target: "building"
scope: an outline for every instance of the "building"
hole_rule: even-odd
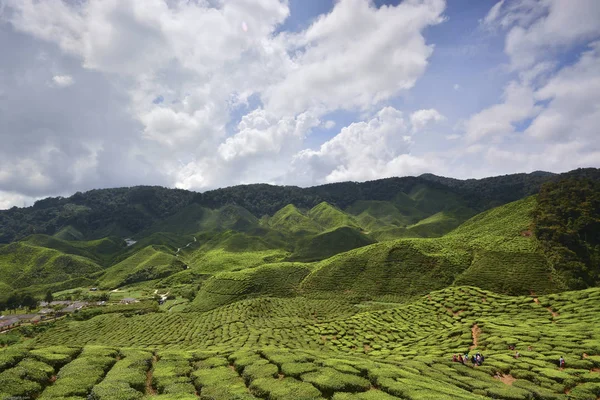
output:
[[[10,317],[12,318],[5,318],[3,317],[0,321],[0,331],[2,331],[13,328],[19,325],[20,321],[18,318]]]

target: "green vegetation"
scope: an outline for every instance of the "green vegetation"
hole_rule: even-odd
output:
[[[32,245],[25,242],[16,242],[0,248],[0,280],[14,289],[27,288],[37,285],[65,282],[78,277],[82,277],[102,270],[101,266],[86,258],[76,255],[65,254],[57,250]]]
[[[290,297],[296,294],[296,289],[300,282],[310,273],[310,269],[305,265],[297,263],[276,263],[234,272],[227,272],[218,274],[206,281],[192,304],[192,310],[206,311],[220,306],[251,297],[264,296]]]
[[[100,288],[113,288],[141,281],[163,278],[186,269],[186,265],[180,260],[175,257],[168,248],[157,246],[148,246],[130,257],[107,269],[100,281]]]
[[[145,187],[80,193],[67,199],[44,199],[31,208],[0,211],[0,241],[11,242],[0,246],[0,308],[9,307],[7,331],[0,336],[0,398],[79,399],[376,399],[597,399],[600,395],[600,289],[596,288],[599,277],[600,187],[598,170],[582,170],[559,176],[541,173],[465,181],[430,176],[326,185],[308,189],[254,185],[197,193]],[[27,322],[15,329],[12,317],[28,321],[39,300],[104,300],[55,320]],[[486,356],[483,365],[453,362],[451,355],[480,352]],[[559,357],[566,359],[566,368],[558,368]],[[64,303],[49,306],[60,311]]]
[[[289,258],[289,260],[306,262],[322,260],[343,252],[375,243],[375,241],[354,228],[348,227],[341,227],[314,236],[303,240],[299,242],[293,254]]]
[[[0,350],[0,378],[3,398],[20,395],[37,396],[41,399],[75,397],[130,399],[153,398],[193,398],[197,392],[201,397],[218,399],[291,398],[320,399],[458,399],[594,399],[598,397],[600,357],[600,288],[535,297],[500,295],[473,287],[464,286],[435,291],[412,302],[381,310],[366,310],[328,300],[310,300],[298,298],[244,300],[203,313],[152,314],[127,318],[117,315],[103,315],[88,321],[68,323],[42,334],[27,346]],[[486,361],[481,366],[452,362],[452,354],[483,353]],[[54,342],[69,343],[72,347],[50,347]],[[567,361],[564,370],[557,366],[561,355]],[[55,373],[58,379],[48,379]]]
[[[533,214],[534,218],[533,225],[535,235],[539,239],[555,270],[562,275],[562,279],[568,287],[581,288],[597,285],[600,281],[600,181],[596,180],[571,178],[544,185],[538,196],[538,203]]]

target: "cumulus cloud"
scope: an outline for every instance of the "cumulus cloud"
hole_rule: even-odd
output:
[[[400,111],[392,107],[385,107],[370,119],[353,123],[345,127],[334,137],[320,146],[318,150],[305,149],[296,154],[293,163],[292,179],[311,182],[333,182],[349,180],[365,180],[396,175],[423,172],[432,167],[430,163],[423,159],[410,155],[412,141],[409,125]]]
[[[3,149],[0,164],[0,190],[8,188],[33,194],[51,194],[90,187],[151,182],[194,189],[201,189],[252,180],[274,179],[273,165],[285,167],[311,130],[320,124],[320,117],[338,109],[365,110],[410,88],[424,72],[434,47],[424,41],[423,30],[443,20],[444,0],[406,1],[397,6],[376,7],[368,0],[337,1],[330,12],[320,16],[304,30],[294,33],[277,31],[291,13],[287,0],[239,0],[228,2],[147,0],[65,1],[5,0],[1,27],[14,38],[34,44],[46,64],[68,61],[69,65],[44,71],[42,65],[15,80],[31,92],[34,83],[44,79],[56,87],[72,86],[69,100],[41,95],[36,126],[25,126],[23,112],[14,113],[10,119],[15,127],[11,132],[13,147],[28,153],[18,161]],[[332,130],[335,121],[327,121],[321,126]],[[70,127],[58,126],[74,120]]]
[[[532,88],[514,81],[505,88],[503,96],[503,102],[492,106],[481,111],[473,115],[464,123],[465,137],[468,143],[472,143],[484,139],[492,137],[500,138],[509,134],[515,132],[515,124],[527,118],[533,117],[539,110],[535,103]]]
[[[444,121],[446,118],[435,109],[422,109],[415,112],[411,114],[410,119],[411,125],[412,123],[413,130],[418,131],[422,130],[429,124],[437,122]]]
[[[370,109],[374,104],[390,98],[404,90],[410,89],[424,72],[434,48],[426,43],[422,30],[428,26],[440,23],[445,4],[442,0],[412,1],[403,2],[397,6],[376,8],[369,0],[345,0],[336,3],[331,13],[321,16],[306,30],[298,34],[283,36],[288,48],[293,53],[292,66],[284,79],[266,90],[265,101],[267,108],[286,113],[297,113],[309,108],[320,110],[332,110],[340,108]]]
[[[19,207],[24,207],[32,205],[35,199],[30,197],[19,194],[14,192],[0,191],[0,209],[6,209],[10,208],[14,206]]]
[[[536,101],[546,102],[547,104],[527,129],[525,133],[541,140],[562,141],[580,140],[588,141],[592,146],[598,139],[598,128],[600,124],[600,41],[592,44],[590,49],[582,54],[580,58],[574,65],[563,68],[544,85],[535,92]]]
[[[574,0],[570,1],[556,0],[537,1],[533,0],[500,1],[491,8],[483,22],[485,26],[492,27],[496,26],[508,30],[505,43],[505,50],[511,61],[512,67],[518,69],[527,68],[548,57],[555,55],[557,50],[600,37],[600,2],[593,0]]]
[[[325,129],[332,129],[336,125],[335,121],[331,120],[327,120],[323,125]]]
[[[70,86],[74,84],[74,79],[69,75],[54,75],[52,79],[55,85],[59,87],[66,87]]]
[[[244,116],[238,126],[238,132],[219,146],[218,151],[220,156],[226,161],[230,161],[234,159],[252,156],[259,156],[267,154],[279,154],[284,146],[290,146],[290,141],[303,139],[309,130],[318,125],[320,121],[309,113],[303,113],[294,118],[279,118],[262,109],[257,109]]]

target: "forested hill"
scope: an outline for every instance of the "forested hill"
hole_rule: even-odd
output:
[[[600,180],[600,170],[591,168],[577,170],[558,175],[542,172],[509,175],[482,179],[457,180],[428,174],[417,177],[390,178],[360,183],[352,182],[337,183],[307,188],[291,186],[277,186],[262,184],[242,185],[199,193],[179,189],[145,186],[126,188],[92,190],[84,193],[79,192],[67,198],[59,197],[39,200],[33,206],[0,211],[0,243],[9,243],[35,233],[47,234],[70,240],[92,239],[113,236],[127,237],[142,231],[194,203],[213,210],[228,205],[241,206],[259,218],[265,215],[272,215],[290,203],[301,209],[309,209],[324,201],[343,210],[361,200],[378,201],[392,201],[401,202],[400,194],[412,192],[417,198],[421,192],[422,208],[431,207],[431,213],[441,211],[440,207],[448,201],[476,211],[481,211],[537,193],[543,183],[565,177],[586,177]]]

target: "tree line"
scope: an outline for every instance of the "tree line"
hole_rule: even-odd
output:
[[[533,214],[533,224],[534,232],[554,269],[562,275],[568,288],[575,289],[580,289],[600,284],[600,179],[571,177],[555,182],[550,182],[543,185],[537,198],[538,202]]]

